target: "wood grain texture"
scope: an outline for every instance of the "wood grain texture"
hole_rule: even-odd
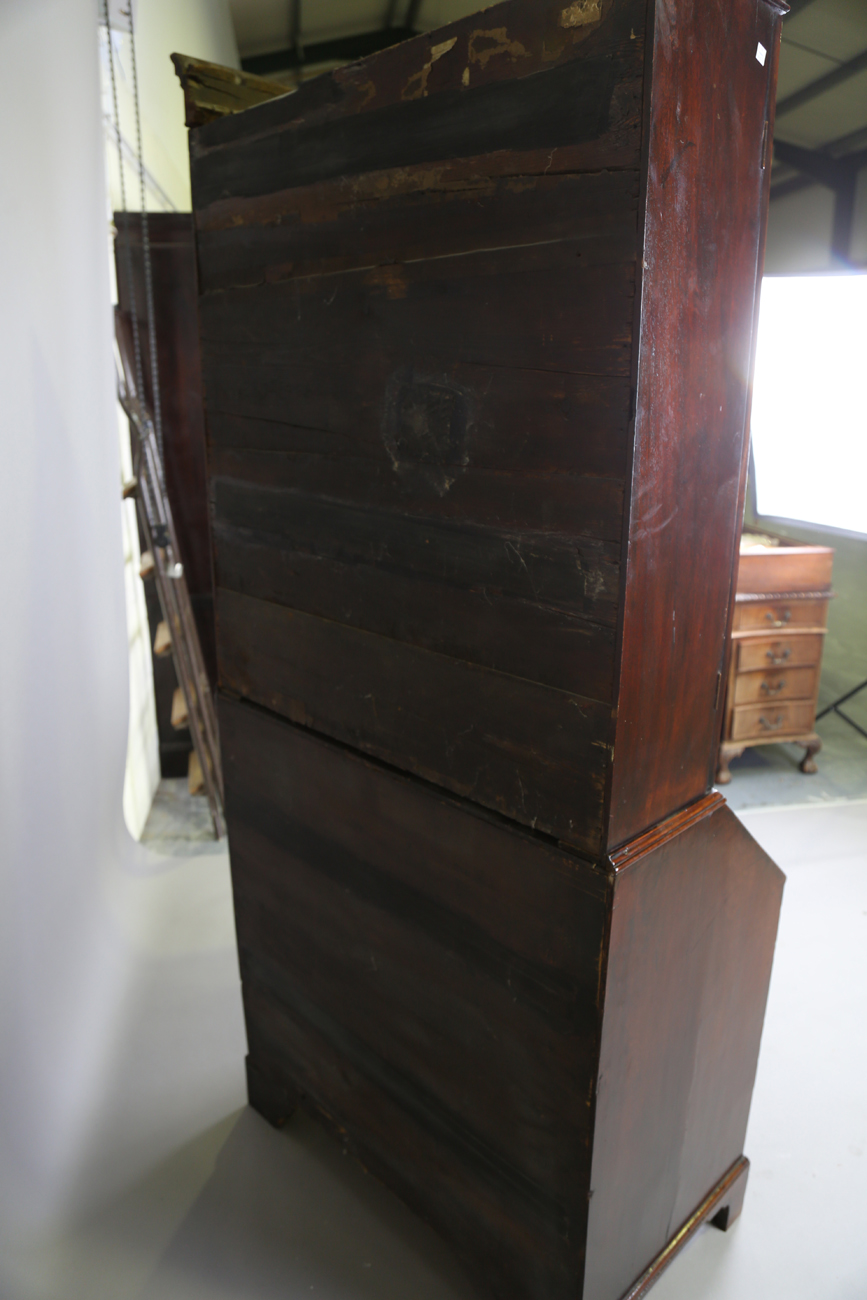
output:
[[[482,1293],[500,1300],[621,1300],[642,1295],[690,1233],[717,1209],[737,1213],[745,1166],[741,1156],[783,878],[708,788],[734,565],[767,175],[762,147],[776,72],[778,17],[761,0],[696,11],[683,0],[509,1],[193,133],[191,143],[218,597],[222,738],[253,1103],[277,1124],[301,1103],[452,1242]]]
[[[420,165],[376,172],[270,193],[254,199],[230,198],[211,205],[196,215],[201,293],[313,274],[328,274],[380,265],[387,266],[493,249],[573,240],[574,256],[593,262],[616,257],[635,261],[639,175],[637,170],[584,174],[487,176],[481,159],[477,176],[454,181],[441,178],[442,168]]]
[[[475,469],[491,472],[561,473],[623,481],[626,475],[630,386],[624,377],[573,375],[541,370],[465,364],[443,357],[400,364],[406,357],[350,353],[340,365],[341,385],[330,383],[333,373],[327,358],[306,357],[303,364],[290,352],[230,346],[209,348],[207,363],[208,421],[211,444],[215,449],[266,450],[387,462],[383,434],[384,398],[390,382],[434,382],[465,396],[471,412],[465,455]],[[571,531],[583,530],[582,520],[576,516]]]
[[[737,583],[737,593],[757,593],[830,591],[834,550],[826,547],[803,547],[784,545],[776,548],[739,555]]]
[[[616,874],[604,999],[604,1021],[595,1116],[592,1187],[583,1300],[611,1300],[624,1294],[742,1152],[757,1060],[784,878],[717,794],[693,804],[690,817],[674,817],[612,859]]]
[[[532,14],[521,0],[512,0],[476,15],[372,57],[355,68],[328,75],[299,94],[249,110],[241,127],[228,118],[204,127],[192,138],[191,160],[198,207],[230,194],[247,196],[322,179],[411,164],[502,152],[523,153],[586,147],[586,169],[616,151],[636,165],[640,144],[640,105],[643,57],[644,0],[600,4],[598,21],[569,28],[561,23],[562,4],[538,6]],[[243,135],[246,147],[242,154],[231,146]]]
[[[653,38],[637,397],[616,749],[608,843],[618,845],[709,788],[722,705],[716,686],[725,676],[725,650],[741,521],[755,322],[770,169],[765,145],[770,137],[780,28],[780,10],[763,1],[708,8],[657,6]],[[756,57],[757,41],[770,53],[763,66]]]
[[[233,841],[232,868],[250,1057],[251,1099],[277,1124],[298,1103],[309,1108],[372,1170],[449,1239],[483,1294],[502,1298],[613,1300],[643,1293],[701,1221],[728,1207],[727,1223],[739,1210],[745,1164],[740,1154],[756,1063],[783,877],[716,795],[708,796],[596,866],[477,808],[244,703],[222,698],[219,708]]]
[[[610,715],[609,706],[266,602],[218,590],[217,603],[221,653],[220,686],[310,728],[402,768],[595,855],[600,851]]]
[[[702,1226],[708,1222],[725,1232],[739,1216],[742,1209],[749,1169],[749,1161],[744,1157],[740,1157],[726,1174],[697,1207],[646,1269],[620,1300],[642,1300],[681,1251],[695,1235]]]
[[[188,214],[150,213],[148,219],[151,253],[155,323],[162,409],[166,484],[203,655],[213,685],[216,681],[216,655],[214,623],[212,561],[209,527],[205,427],[197,298],[196,251],[192,218]],[[116,214],[115,255],[119,308],[129,318],[132,300],[127,255],[132,265],[134,294],[141,338],[146,401],[153,410],[153,398],[141,228],[138,214]]]
[[[229,196],[208,188],[206,177],[233,159],[275,182],[276,172],[226,124],[194,137],[196,203],[216,565],[220,583],[222,678],[225,687],[576,845],[597,853],[607,767],[627,464],[639,183],[637,170],[544,175],[552,156],[528,175],[504,174],[499,150],[477,157],[493,118],[479,102],[467,118],[463,87],[408,103],[395,94],[378,118],[317,108],[311,147],[321,162],[323,132],[356,155],[359,135],[380,122],[383,151],[337,173],[308,174],[299,152],[279,193],[233,178]],[[531,132],[564,110],[578,131],[584,101],[558,102],[560,81],[580,74],[558,53],[546,73],[522,78],[512,110]],[[276,120],[270,105],[254,140],[271,150],[298,149],[313,119]],[[620,76],[618,59],[640,60],[620,9],[606,13],[605,77]],[[545,48],[562,52],[590,45],[592,32],[566,34],[562,26]],[[447,148],[445,168],[427,165],[424,121]],[[470,170],[455,180],[452,131],[469,133],[458,154]],[[496,104],[516,83],[483,75]],[[511,154],[520,166],[523,135],[510,129]],[[468,728],[464,720],[470,698],[483,712]],[[414,158],[397,157],[404,138],[413,140]],[[588,72],[582,96],[596,84]]]
[[[337,360],[349,350],[349,342],[399,358],[409,350],[407,361],[443,355],[466,364],[609,375],[629,375],[635,273],[618,240],[612,240],[607,260],[584,266],[579,242],[561,241],[513,250],[494,250],[318,277],[300,277],[271,284],[216,292],[200,302],[201,334],[206,354],[213,345],[252,346],[275,358],[285,349],[299,361]]]
[[[606,872],[244,704],[221,701],[221,732],[233,837],[232,866],[251,1063],[260,1075],[325,1115],[366,1162],[458,1244],[476,1278],[487,1272],[486,1292],[567,1297],[581,1266],[589,1173],[590,1093],[576,1081],[590,1079],[598,1046],[598,976],[610,885]]]
[[[340,509],[340,529],[329,546],[326,529],[304,529],[311,515],[316,526],[328,521],[329,507],[280,493],[276,501],[253,501],[260,523],[266,507],[280,508],[279,531],[250,530],[227,522],[231,509],[218,484],[218,499],[225,508],[214,535],[219,553],[218,582],[223,588],[295,609],[474,664],[596,700],[610,702],[613,694],[614,634],[611,603],[595,585],[605,573],[616,579],[617,567],[591,547],[576,546],[567,539],[512,537],[483,530],[456,530],[423,522],[414,528],[399,527],[386,515],[360,511],[357,522]],[[388,550],[390,536],[402,544],[393,561]],[[242,497],[236,516],[246,517],[251,503]],[[576,569],[586,576],[576,585]]]

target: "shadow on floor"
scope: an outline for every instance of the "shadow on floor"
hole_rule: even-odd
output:
[[[282,1133],[274,1130],[247,1107],[188,1144],[79,1230],[76,1266],[68,1250],[65,1267],[68,1297],[136,1296],[136,1300],[282,1300],[307,1295],[324,1300],[478,1300],[448,1247],[314,1122],[300,1111]],[[99,1278],[88,1270],[87,1257],[102,1261]]]

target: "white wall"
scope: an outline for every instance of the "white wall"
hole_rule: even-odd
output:
[[[100,1062],[99,1009],[112,999],[113,971],[96,931],[102,879],[123,857],[128,842],[121,809],[128,716],[128,671],[119,496],[120,470],[111,359],[111,319],[106,252],[104,167],[94,10],[91,0],[6,0],[0,8],[0,334],[0,538],[3,632],[0,642],[0,1172],[0,1191],[12,1185],[15,1196],[0,1207],[0,1223],[7,1227],[30,1212],[73,1162],[75,1141]]]
[[[0,638],[0,1265],[8,1255],[3,1241],[60,1209],[75,1183],[83,1147],[102,1110],[106,1065],[121,1027],[129,945],[118,919],[117,902],[155,869],[125,830],[122,803],[129,711],[129,657],[120,498],[121,467],[114,387],[104,152],[94,0],[5,0],[0,7],[0,519],[2,634]]]

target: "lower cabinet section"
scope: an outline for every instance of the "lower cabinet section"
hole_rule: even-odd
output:
[[[278,1125],[300,1104],[339,1134],[344,1144],[450,1242],[483,1295],[508,1300],[615,1300],[643,1293],[684,1241],[706,1218],[724,1228],[738,1212],[747,1170],[742,1155],[784,877],[715,794],[708,796],[607,857],[593,860],[242,701],[222,698],[220,716],[231,860],[249,1047],[250,1102]]]

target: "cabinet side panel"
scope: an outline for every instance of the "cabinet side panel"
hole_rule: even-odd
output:
[[[647,178],[639,364],[619,701],[608,843],[619,845],[707,790],[716,730],[744,469],[744,445],[750,393],[754,319],[767,198],[769,117],[774,91],[780,16],[761,0],[706,6],[660,0],[656,5]]]
[[[617,870],[606,989],[592,1169],[585,1300],[619,1300],[742,1153],[757,1062],[784,877],[716,795],[705,801],[711,811],[682,830],[656,834],[654,843]]]
[[[598,973],[612,889],[606,873],[519,830],[246,704],[222,699],[220,713],[233,883],[251,1071],[275,1093],[292,1093],[339,1132],[346,1146],[448,1239],[486,1292],[499,1297],[575,1300],[581,1280],[590,1164],[592,1100],[599,1041]]]

